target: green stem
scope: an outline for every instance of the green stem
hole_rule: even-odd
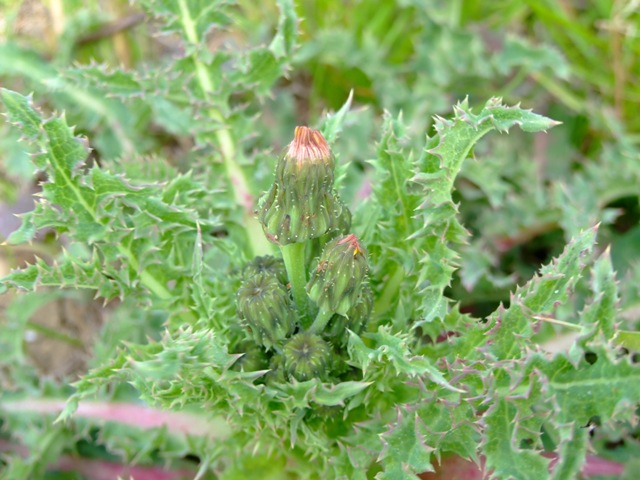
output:
[[[306,276],[305,253],[306,242],[301,242],[280,246],[281,250],[296,307],[304,328],[308,322],[308,296],[306,290],[306,286],[307,280]]]
[[[321,310],[316,317],[313,323],[309,329],[309,333],[318,334],[322,332],[333,315],[333,313],[329,311]]]
[[[272,246],[265,237],[261,227],[253,213],[254,201],[247,178],[240,166],[241,162],[238,153],[235,148],[235,141],[229,128],[223,127],[216,130],[215,136],[222,155],[227,178],[231,185],[236,203],[243,208],[243,217],[246,235],[250,248],[250,257],[272,253]],[[198,82],[205,98],[209,99],[215,92],[217,87],[206,65],[198,59],[196,48],[192,56]],[[194,46],[198,46],[201,41],[198,37],[195,23],[186,0],[178,0],[183,30],[188,41]],[[208,113],[212,120],[224,124],[224,116],[220,110],[211,108]]]
[[[67,343],[69,345],[78,348],[84,348],[84,343],[77,338],[71,336],[64,333],[37,323],[38,322],[28,321],[26,324],[29,329],[42,334],[52,339]]]

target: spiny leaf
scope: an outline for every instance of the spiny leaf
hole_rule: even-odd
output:
[[[588,260],[587,256],[593,247],[596,237],[597,227],[585,231],[568,245],[563,253],[551,263],[541,268],[540,273],[523,287],[519,287],[513,295],[508,309],[501,307],[488,318],[489,329],[487,339],[490,343],[489,349],[496,358],[501,359],[517,358],[523,354],[523,347],[533,333],[534,317],[538,315],[547,315],[553,312],[553,308],[567,300],[572,289],[578,280]]]
[[[606,422],[612,419],[618,408],[637,404],[640,400],[640,367],[633,365],[626,359],[615,361],[610,358],[611,354],[602,347],[593,346],[590,352],[591,357],[595,356],[595,360],[583,360],[576,366],[566,357],[559,355],[549,361],[540,355],[534,355],[527,366],[527,371],[539,370],[547,378],[545,387],[548,397],[553,399],[556,409],[556,421],[561,424],[574,422],[584,427],[591,418],[598,416],[601,422]]]
[[[607,249],[595,262],[592,269],[592,274],[591,287],[594,294],[593,302],[588,305],[582,313],[581,322],[584,325],[592,325],[603,332],[605,338],[611,339],[615,332],[615,324],[617,317],[617,308],[619,301],[617,286],[609,249]]]
[[[276,59],[285,58],[290,58],[293,53],[296,43],[298,31],[298,19],[295,10],[293,0],[278,0],[278,4],[280,11],[277,32],[270,45],[269,48],[274,54]],[[330,144],[332,142],[327,138]]]
[[[457,208],[452,199],[453,185],[464,161],[469,155],[477,141],[494,128],[504,133],[517,124],[522,130],[531,132],[542,131],[552,127],[558,123],[518,107],[507,107],[502,105],[500,99],[490,99],[479,114],[473,114],[466,100],[454,108],[455,116],[451,121],[436,117],[436,135],[428,138],[421,157],[417,163],[418,171],[412,181],[421,186],[425,199],[419,207],[418,216],[424,224],[411,237],[422,238],[423,259],[419,284],[423,299],[420,309],[423,317],[416,325],[422,325],[446,315],[446,304],[443,300],[443,290],[448,286],[457,265],[457,254],[448,245],[464,243],[467,233],[457,219]]]
[[[415,413],[407,412],[404,416],[398,412],[398,418],[391,430],[382,435],[384,447],[379,459],[384,464],[384,471],[377,475],[375,479],[384,480],[414,480],[418,478],[416,474],[434,470],[429,461],[431,449],[424,444],[422,439],[425,433],[426,427]]]
[[[20,75],[30,80],[32,86],[36,91],[53,93],[50,97],[55,106],[73,114],[74,118],[80,118],[86,127],[97,130],[93,141],[94,145],[100,145],[102,154],[110,159],[126,153],[130,154],[138,147],[144,146],[140,136],[140,125],[136,123],[127,108],[120,101],[108,98],[101,92],[93,88],[81,88],[59,75],[55,68],[33,52],[9,42],[0,46],[0,74],[11,76]],[[100,124],[107,128],[95,128]]]
[[[571,478],[576,478],[580,473],[583,465],[586,459],[586,454],[589,437],[588,439],[589,429],[576,423],[567,428],[563,428],[561,440],[559,447],[559,453],[560,457],[558,463],[553,467],[552,480],[561,480]]]
[[[64,256],[62,260],[52,265],[47,264],[44,260],[39,259],[33,264],[19,270],[15,270],[2,278],[2,285],[6,287],[8,285],[28,291],[35,291],[38,286],[65,287],[80,289],[91,289],[96,291],[99,296],[107,300],[122,296],[126,292],[130,291],[131,287],[125,280],[116,276],[114,272],[104,269],[98,255],[94,255],[92,259],[84,261],[70,256]]]
[[[229,1],[224,0],[142,0],[141,5],[149,15],[163,19],[160,24],[164,32],[181,32],[184,39],[191,47],[205,45],[205,36],[214,26],[223,27],[230,23]]]
[[[343,405],[344,400],[355,395],[368,387],[372,383],[368,382],[362,382],[350,381],[348,382],[342,382],[330,387],[320,384],[313,395],[314,400],[319,404],[328,406]]]
[[[435,383],[446,388],[454,391],[458,390],[447,382],[443,375],[426,357],[413,354],[409,348],[409,341],[406,335],[392,334],[389,327],[379,327],[378,332],[365,334],[367,338],[372,340],[373,348],[366,347],[361,338],[350,331],[348,349],[352,364],[361,368],[366,379],[369,369],[378,369],[387,364],[393,367],[396,373],[400,375],[415,376],[425,376]]]
[[[101,254],[105,263],[95,271],[105,271],[128,286],[136,285],[139,281],[159,298],[167,300],[170,296],[165,283],[172,277],[177,279],[183,266],[171,272],[171,258],[184,248],[188,250],[190,242],[195,241],[197,212],[172,205],[168,205],[159,198],[162,194],[160,187],[134,187],[122,178],[95,167],[84,174],[78,167],[85,159],[87,151],[81,140],[75,137],[63,118],[55,118],[42,122],[39,113],[31,107],[28,101],[19,101],[16,95],[4,93],[3,97],[11,100],[5,105],[13,117],[26,119],[29,124],[19,123],[18,128],[34,133],[34,122],[39,119],[41,127],[33,140],[43,151],[33,162],[49,176],[48,180],[42,184],[42,195],[48,202],[40,201],[33,212],[24,216],[22,228],[11,238],[11,242],[30,239],[39,228],[54,227],[61,232],[70,232],[74,239],[93,245]],[[32,266],[26,277],[14,272],[7,282],[26,281],[31,289],[42,278]],[[89,282],[86,287],[100,285],[100,291],[111,283],[94,278],[81,277]],[[164,264],[162,268],[156,268],[158,251],[164,251]],[[51,282],[67,282],[64,275],[56,280],[57,270],[53,268]],[[185,177],[177,177],[174,181],[184,184]],[[107,290],[110,299],[114,292]],[[172,192],[174,187],[170,184],[168,191]],[[109,263],[119,265],[116,269]],[[201,225],[210,223],[202,220]],[[183,192],[184,199],[189,197]]]
[[[32,106],[32,101],[31,97],[26,97],[14,92],[1,87],[0,92],[2,100],[6,107],[8,112],[7,117],[10,122],[21,127],[23,133],[26,138],[33,139],[37,137],[40,133],[41,125],[41,120],[39,116],[34,110]]]
[[[361,232],[361,238],[376,261],[372,266],[372,284],[377,293],[374,314],[381,315],[390,312],[397,329],[404,329],[408,319],[414,316],[413,310],[402,312],[393,310],[399,302],[399,296],[408,295],[402,303],[407,306],[416,304],[417,300],[414,295],[418,294],[413,287],[404,289],[400,286],[418,283],[417,261],[414,257],[414,248],[409,239],[416,228],[414,212],[420,203],[420,197],[412,192],[411,180],[414,173],[414,166],[411,154],[404,148],[403,143],[406,139],[406,127],[401,117],[396,118],[386,115],[383,133],[377,149],[377,159],[370,161],[376,171],[372,183],[372,194],[368,201],[362,204],[353,217],[362,223],[354,227]]]
[[[544,458],[537,452],[520,448],[516,431],[519,427],[519,420],[516,407],[504,398],[493,399],[490,409],[484,414],[483,419],[485,424],[483,452],[486,456],[486,467],[491,473],[491,478],[505,479],[510,478],[526,480],[536,480],[548,478],[548,468],[549,460]]]

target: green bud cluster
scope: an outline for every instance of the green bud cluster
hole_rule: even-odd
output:
[[[307,285],[307,290],[310,297],[318,306],[321,311],[346,315],[348,311],[358,303],[363,289],[366,284],[366,278],[368,270],[367,256],[366,252],[352,233],[346,236],[337,238],[327,243],[320,257],[318,264]]]
[[[246,354],[237,360],[233,368],[249,371],[267,368],[271,371],[263,378],[267,382],[307,381],[315,378],[324,381],[339,378],[350,370],[345,357],[349,331],[359,334],[364,328],[373,310],[373,294],[368,285],[368,263],[366,251],[353,234],[349,234],[352,213],[341,202],[334,189],[335,160],[326,141],[318,131],[305,127],[297,127],[293,140],[278,161],[273,185],[261,201],[257,213],[267,237],[280,248],[284,260],[269,256],[257,257],[242,270],[243,281],[237,295],[238,316],[248,328],[252,340],[242,342],[234,350]],[[310,270],[312,261],[316,266]]]
[[[275,276],[269,273],[259,273],[249,278],[242,283],[237,295],[238,316],[245,321],[257,343],[268,349],[273,348],[293,333],[295,325],[289,294],[285,286],[281,284]]]
[[[318,131],[305,127],[296,127],[294,139],[280,158],[277,165],[274,184],[262,200],[257,213],[267,237],[273,242],[280,245],[302,242],[319,237],[330,231],[341,231],[350,227],[350,214],[347,207],[343,205],[333,188],[335,160],[324,137]]]

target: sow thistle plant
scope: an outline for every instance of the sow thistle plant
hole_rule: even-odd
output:
[[[640,393],[637,367],[614,350],[618,333],[615,327],[616,284],[607,250],[592,265],[593,298],[575,324],[583,333],[567,355],[550,356],[536,348],[531,339],[538,317],[550,315],[563,303],[591,262],[597,227],[583,232],[568,245],[563,254],[512,295],[510,307],[501,307],[484,322],[461,313],[442,294],[456,266],[454,247],[466,238],[451,197],[454,179],[474,143],[485,133],[518,125],[526,131],[547,130],[554,122],[536,114],[492,100],[476,116],[465,103],[457,106],[453,120],[437,119],[437,131],[416,160],[397,154],[396,122],[388,120],[376,166],[380,176],[372,197],[352,217],[334,186],[335,160],[321,132],[300,126],[277,164],[273,186],[265,193],[256,210],[266,236],[281,253],[256,257],[241,265],[233,257],[234,250],[211,241],[205,248],[204,221],[183,206],[151,201],[163,187],[139,187],[99,167],[79,168],[87,151],[60,116],[44,120],[28,98],[5,89],[2,94],[9,121],[42,150],[32,159],[48,175],[40,202],[8,242],[24,241],[44,226],[66,229],[94,253],[84,258],[68,255],[58,264],[39,262],[5,276],[4,285],[31,290],[42,284],[91,288],[104,298],[137,294],[139,303],[167,309],[172,316],[161,340],[128,345],[73,385],[75,390],[55,425],[67,429],[77,408],[113,382],[129,382],[147,403],[168,410],[197,410],[208,428],[186,427],[192,436],[184,448],[200,456],[200,477],[212,469],[224,478],[240,478],[253,470],[278,465],[274,479],[294,474],[304,478],[409,478],[431,469],[449,454],[483,464],[488,475],[497,478],[574,478],[586,463],[590,424],[596,418],[604,424],[629,418]],[[161,249],[191,251],[191,265],[176,274],[189,296],[183,297],[160,281],[162,264],[130,262],[148,240],[136,234],[147,214],[162,220],[153,223]],[[413,259],[413,265],[400,265],[401,280],[375,265],[387,265],[399,253]],[[227,268],[219,272],[206,267],[211,255],[227,257]],[[400,289],[410,288],[411,305],[397,302]],[[227,309],[202,308],[228,300]],[[161,438],[157,448],[168,448],[170,438]],[[393,222],[408,221],[405,233]],[[384,227],[361,227],[373,221]],[[364,237],[375,254],[367,254]],[[168,299],[157,295],[167,288]],[[558,458],[552,467],[549,452]]]
[[[198,147],[192,172],[157,164],[155,176],[123,160],[88,163],[92,138],[79,138],[62,114],[44,115],[35,97],[0,89],[7,121],[21,137],[42,180],[38,200],[6,244],[30,243],[43,229],[69,240],[55,260],[39,259],[2,277],[2,289],[23,291],[0,333],[2,391],[0,395],[1,445],[17,445],[2,462],[8,479],[44,478],[48,471],[89,469],[78,458],[130,464],[156,478],[271,478],[412,479],[434,469],[451,478],[447,465],[499,479],[567,479],[592,475],[594,464],[607,473],[622,475],[623,464],[603,457],[604,449],[593,438],[631,438],[640,394],[640,372],[631,354],[638,349],[638,334],[622,327],[617,311],[620,295],[608,248],[596,245],[598,224],[578,232],[561,253],[487,316],[475,318],[448,295],[470,234],[460,222],[455,180],[480,140],[491,131],[545,132],[558,122],[494,98],[477,110],[462,100],[448,118],[435,117],[433,133],[410,142],[403,117],[386,114],[380,128],[369,192],[351,212],[344,193],[345,160],[332,148],[338,135],[349,135],[350,102],[315,129],[300,125],[275,165],[271,184],[261,190],[242,161],[244,136],[256,125],[226,102],[234,93],[267,92],[287,68],[295,42],[296,20],[292,3],[283,0],[277,33],[269,47],[257,47],[237,59],[227,52],[209,59],[200,43],[212,24],[225,20],[212,8],[197,16],[192,2],[143,3],[180,34],[189,49],[167,69],[192,73],[186,86],[166,80],[166,98],[155,93],[164,78],[94,66],[68,68],[56,86],[74,99],[73,82],[83,85],[112,127],[123,105],[133,105],[126,120],[143,122],[153,112],[167,128],[179,128],[170,121],[180,112]],[[108,305],[112,315],[97,339],[89,370],[71,385],[41,378],[26,364],[23,344],[31,310],[23,307],[49,287],[87,291]],[[556,325],[576,333],[568,349],[551,354],[540,346],[539,331]],[[220,162],[198,162],[214,144]]]

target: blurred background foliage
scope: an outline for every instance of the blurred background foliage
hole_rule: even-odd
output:
[[[256,196],[270,184],[276,154],[290,140],[296,124],[319,125],[326,112],[340,109],[353,90],[353,105],[341,135],[333,145],[340,162],[342,196],[356,209],[370,189],[370,159],[374,158],[385,111],[393,117],[401,115],[408,128],[400,144],[420,148],[433,125],[433,115],[450,116],[452,106],[467,96],[471,105],[481,106],[491,96],[502,96],[506,104],[520,104],[564,123],[547,134],[494,135],[475,149],[476,161],[466,162],[456,188],[464,224],[473,234],[461,253],[461,267],[447,295],[460,301],[464,311],[482,317],[509,300],[509,292],[557,254],[576,232],[600,222],[599,248],[609,248],[622,290],[621,320],[635,330],[640,319],[640,87],[640,2],[636,0],[431,0],[359,1],[299,0],[294,8],[300,20],[297,45],[270,45],[280,17],[276,2],[241,0],[211,14],[224,29],[195,23],[194,34],[203,40],[198,54],[210,59],[221,75],[202,109],[190,93],[202,87],[193,68],[179,68],[196,46],[185,43],[170,20],[171,0],[148,0],[130,3],[125,0],[0,0],[0,85],[22,92],[33,92],[36,104],[46,112],[64,111],[70,125],[89,139],[93,151],[90,161],[113,166],[137,181],[158,182],[190,170],[207,178],[212,192],[221,187],[211,165],[212,137],[223,117],[234,131],[235,151]],[[130,305],[114,305],[110,314],[128,316],[127,331],[118,331],[118,322],[103,323],[102,313],[87,296],[56,291],[14,304],[5,296],[5,326],[24,325],[71,352],[61,365],[51,361],[47,348],[31,348],[27,362],[45,377],[71,378],[108,357],[120,340],[138,341],[158,335],[164,318],[133,311]],[[16,133],[0,120],[0,236],[6,238],[19,224],[12,214],[30,210],[38,182]],[[62,248],[79,248],[43,233],[30,246],[3,247],[3,273],[37,256],[52,260]],[[61,328],[60,319],[91,318],[90,326]],[[37,310],[54,304],[62,313],[46,322]],[[288,58],[284,64],[265,54],[266,46]],[[7,389],[16,375],[4,376],[0,364],[0,382]],[[102,331],[92,347],[87,346],[97,331]],[[22,365],[6,357],[2,364]],[[208,1],[194,2],[206,11]],[[43,387],[31,378],[33,389]]]

